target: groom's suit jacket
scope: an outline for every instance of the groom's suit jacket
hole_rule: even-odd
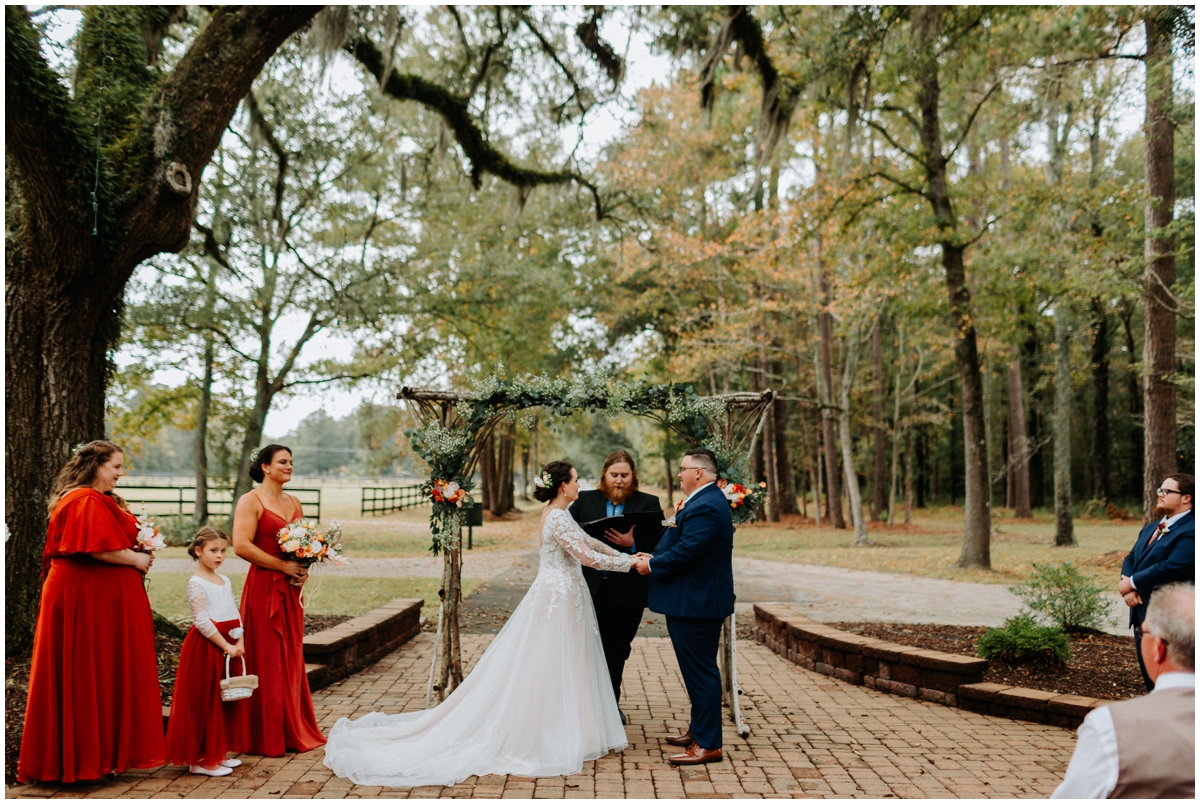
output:
[[[1147,544],[1158,526],[1158,521],[1151,522],[1141,530],[1133,548],[1124,560],[1121,574],[1130,577],[1143,602],[1139,605],[1130,608],[1130,626],[1140,627],[1145,617],[1147,608],[1154,590],[1158,587],[1173,582],[1184,582],[1195,583],[1194,531],[1195,519],[1194,512],[1190,512],[1177,521],[1151,545]]]
[[[714,483],[691,497],[675,517],[676,526],[667,530],[661,538],[650,562],[649,608],[654,612],[670,616],[724,619],[734,612],[734,589],[732,568],[733,526],[730,505],[719,488]]]
[[[584,566],[582,571],[594,600],[602,596],[607,604],[614,607],[643,609],[646,605],[648,580],[635,571],[608,573]],[[580,491],[578,498],[568,509],[573,518],[581,524],[605,518],[607,514],[607,499],[602,491],[596,490]],[[661,503],[656,496],[636,490],[624,502],[623,513],[631,514],[662,511]]]

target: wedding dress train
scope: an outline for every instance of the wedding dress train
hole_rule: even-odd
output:
[[[363,785],[396,786],[451,785],[474,775],[505,774],[535,777],[580,773],[583,763],[628,746],[606,666],[593,605],[581,572],[581,563],[608,571],[630,571],[630,557],[586,535],[565,510],[553,509],[546,515],[539,554],[539,571],[528,592],[466,679],[443,703],[429,710],[389,715],[375,711],[355,721],[340,719],[329,734],[324,762],[335,774]]]

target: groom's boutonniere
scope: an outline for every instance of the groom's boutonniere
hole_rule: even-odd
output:
[[[668,528],[676,527],[676,516],[683,508],[686,501],[686,498],[679,500],[675,507],[675,513],[668,519],[662,522],[663,527]]]

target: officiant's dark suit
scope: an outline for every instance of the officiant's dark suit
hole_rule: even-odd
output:
[[[725,619],[734,612],[734,588],[732,568],[733,524],[729,502],[714,482],[693,491],[675,517],[675,526],[665,530],[649,562],[650,582],[648,605],[651,611],[666,615],[667,626],[692,706],[689,734],[697,745],[711,753],[722,748],[721,704],[722,692],[717,657],[721,627]],[[673,744],[685,745],[685,740]]]
[[[648,579],[635,572],[623,573],[602,571],[584,566],[583,573],[593,601],[606,660],[615,695],[619,703],[624,666],[630,654],[632,641],[638,631],[647,601]],[[587,523],[613,515],[610,502],[601,490],[581,491],[578,498],[568,510],[578,523]],[[656,496],[635,490],[626,498],[619,512],[628,514],[662,511],[661,503]],[[632,554],[636,552],[636,546],[625,548],[609,544],[615,548]],[[635,537],[647,535],[635,532]]]

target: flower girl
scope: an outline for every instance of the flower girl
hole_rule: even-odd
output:
[[[181,651],[166,738],[168,759],[174,764],[188,765],[192,773],[210,776],[226,776],[241,760],[226,758],[227,752],[245,752],[248,748],[248,726],[244,702],[222,702],[220,684],[226,673],[226,657],[232,657],[233,672],[241,672],[241,663],[244,659],[243,628],[229,578],[216,572],[225,559],[230,538],[222,531],[206,526],[199,530],[188,549],[189,555],[198,562],[197,570],[188,583],[187,597],[193,616],[193,626],[187,634]]]

